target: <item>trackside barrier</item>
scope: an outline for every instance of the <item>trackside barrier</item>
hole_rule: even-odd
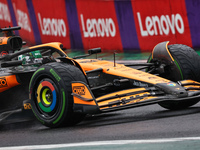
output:
[[[0,27],[17,26],[21,26],[22,29],[18,33],[28,43],[32,45],[42,43],[59,41],[63,43],[65,48],[70,49],[77,49],[82,50],[97,47],[101,47],[103,51],[111,50],[126,51],[151,51],[158,42],[166,41],[170,41],[171,44],[180,43],[196,48],[200,48],[200,30],[199,26],[200,22],[200,5],[199,1],[183,0],[175,0],[171,1],[159,0],[90,0],[21,0],[0,0]]]

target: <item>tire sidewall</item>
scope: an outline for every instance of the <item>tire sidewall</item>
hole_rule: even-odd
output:
[[[199,72],[197,65],[198,60],[200,61],[199,57],[196,53],[195,50],[190,47],[186,45],[180,44],[174,44],[168,46],[169,51],[172,56],[174,60],[174,65],[172,66],[171,67],[172,70],[168,76],[168,77],[171,76],[175,82],[176,81],[191,79],[197,81]],[[193,99],[189,101],[187,100],[178,101],[174,102],[172,101],[160,102],[159,105],[163,107],[171,110],[175,110],[184,109],[189,107],[199,102],[199,100],[197,99]],[[194,65],[197,67],[188,67],[190,66],[189,63]],[[183,52],[183,54],[179,53],[182,52]],[[196,60],[197,62],[193,61]],[[172,80],[171,78],[170,80]],[[190,58],[192,59],[189,59]]]
[[[43,124],[51,127],[58,126],[63,120],[64,117],[65,119],[66,111],[68,110],[69,104],[67,100],[66,99],[68,96],[66,91],[67,91],[66,87],[64,84],[64,82],[61,77],[52,67],[48,65],[45,65],[41,67],[33,74],[30,84],[29,89],[31,101],[32,109],[34,114],[39,121]],[[47,78],[53,81],[56,88],[57,102],[58,103],[57,107],[56,114],[51,117],[48,118],[48,119],[42,116],[40,111],[37,107],[39,106],[35,103],[37,103],[37,99],[35,95],[37,88],[39,84],[44,78]]]

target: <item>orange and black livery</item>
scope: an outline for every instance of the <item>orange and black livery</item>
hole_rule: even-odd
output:
[[[157,44],[154,48],[146,63],[119,64],[115,61],[108,61],[101,59],[87,59],[86,57],[93,54],[97,54],[101,52],[101,48],[96,48],[88,50],[88,54],[71,58],[66,54],[61,43],[57,42],[43,44],[25,48],[22,48],[23,42],[21,38],[13,34],[13,30],[19,29],[19,27],[5,28],[0,30],[5,34],[0,40],[0,47],[2,54],[0,58],[0,92],[1,104],[0,108],[2,113],[20,108],[23,110],[31,110],[38,120],[43,124],[49,127],[56,127],[74,125],[82,121],[87,114],[95,114],[108,112],[154,104],[158,104],[167,109],[174,110],[185,109],[199,102],[200,98],[200,56],[191,48],[185,45],[179,44],[169,45],[168,41]]]

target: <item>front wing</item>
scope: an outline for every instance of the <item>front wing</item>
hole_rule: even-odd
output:
[[[136,88],[119,91],[96,98],[94,96],[91,90],[88,86],[88,85],[82,82],[73,82],[72,85],[72,93],[74,101],[74,111],[89,114],[101,113],[106,112],[124,109],[136,107],[153,104],[164,101],[174,101],[191,100],[195,99],[200,98],[200,83],[190,80],[183,80],[185,81],[180,81],[179,83],[187,92],[188,93],[186,97],[175,97],[174,95],[168,94],[167,95],[164,91],[157,89],[159,88],[154,87]]]

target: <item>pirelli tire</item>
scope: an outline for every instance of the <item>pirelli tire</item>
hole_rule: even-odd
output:
[[[163,77],[173,81],[177,81],[181,80],[190,79],[197,81],[200,81],[200,57],[196,52],[195,50],[188,46],[180,44],[175,44],[173,45],[168,45],[169,52],[170,52],[175,61],[174,66],[172,66],[166,67],[165,72],[163,75],[160,75]],[[172,101],[160,102],[159,105],[167,109],[174,110],[184,109],[189,107],[199,102],[199,100],[198,99],[194,99],[194,100],[187,101],[189,100],[183,101]],[[177,67],[179,69],[172,70],[173,67]],[[149,63],[151,58],[151,56],[148,61]]]
[[[34,114],[39,121],[46,126],[50,127],[54,127],[71,126],[76,124],[82,121],[85,116],[85,114],[73,112],[73,98],[71,94],[72,93],[71,82],[74,81],[81,81],[87,83],[85,76],[80,69],[75,66],[70,64],[64,63],[52,62],[54,63],[49,63],[41,66],[34,74],[31,79],[29,89],[30,93],[32,110]]]

